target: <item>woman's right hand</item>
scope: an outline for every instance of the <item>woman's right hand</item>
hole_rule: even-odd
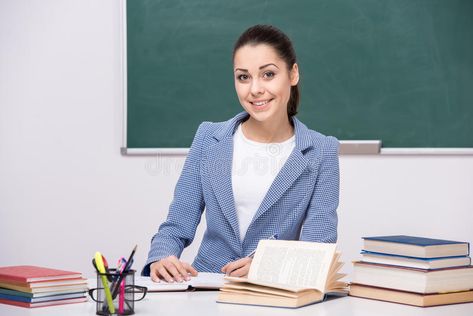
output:
[[[150,266],[150,277],[154,282],[158,282],[162,279],[169,283],[186,281],[190,280],[189,274],[192,276],[197,276],[198,272],[189,264],[185,262],[180,261],[176,256],[169,256],[153,263]]]

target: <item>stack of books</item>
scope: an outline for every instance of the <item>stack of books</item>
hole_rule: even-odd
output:
[[[35,266],[10,266],[8,267],[0,267],[0,303],[30,308],[83,302],[87,301],[87,279],[83,278],[81,273],[41,267]]]
[[[469,254],[469,243],[454,241],[399,235],[395,236],[365,237],[361,261],[354,262],[354,272],[350,289],[350,295],[360,297],[424,307],[460,303],[473,302],[473,268]]]

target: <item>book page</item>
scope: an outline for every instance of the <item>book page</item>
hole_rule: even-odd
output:
[[[187,281],[191,284],[190,285],[196,288],[210,288],[217,289],[223,286],[225,282],[224,279],[225,274],[221,273],[199,272],[197,277],[192,277],[190,281]]]
[[[191,280],[179,283],[177,282],[171,283],[161,280],[160,282],[156,282],[152,281],[150,277],[137,277],[135,283],[136,285],[145,286],[149,289],[147,290],[152,292],[167,291],[182,291],[186,290],[191,286],[196,288],[200,288],[217,289],[223,286],[224,282],[224,274],[216,273],[203,272],[199,272],[197,277],[191,277]]]
[[[327,278],[336,248],[336,244],[332,244],[297,241],[268,240],[261,240],[259,244],[248,275],[248,279],[254,281],[267,283],[282,284],[299,288],[314,288],[324,293]]]
[[[188,282],[176,283],[178,282],[173,283],[169,283],[165,281],[161,280],[160,282],[155,282],[149,277],[141,276],[137,276],[135,280],[135,284],[140,286],[144,286],[148,288],[148,292],[174,291],[183,291],[187,290],[189,286]]]

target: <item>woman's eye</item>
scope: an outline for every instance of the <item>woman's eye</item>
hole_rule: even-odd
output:
[[[240,81],[244,81],[248,79],[249,78],[248,75],[244,74],[241,74],[237,76],[237,79]]]
[[[264,78],[273,78],[275,75],[275,73],[270,71],[271,72],[265,72],[263,75]]]

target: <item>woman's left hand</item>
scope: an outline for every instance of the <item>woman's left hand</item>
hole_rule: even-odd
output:
[[[245,257],[235,261],[227,263],[226,265],[222,267],[221,271],[227,275],[236,277],[240,277],[247,276],[252,260],[253,259],[249,257]]]

